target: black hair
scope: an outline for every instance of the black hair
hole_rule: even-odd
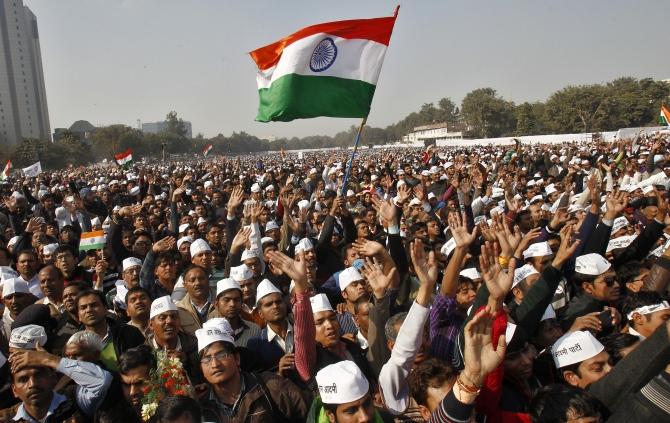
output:
[[[84,297],[91,296],[96,296],[100,301],[103,305],[105,308],[107,304],[105,296],[103,292],[101,291],[96,290],[88,288],[79,293],[76,298],[75,303],[78,311],[78,307],[80,299]]]
[[[529,413],[533,423],[564,423],[570,420],[577,419],[583,417],[599,417],[604,421],[608,414],[607,410],[601,402],[586,391],[569,385],[561,384],[555,384],[541,387],[531,401],[529,405]]]
[[[604,337],[600,341],[603,345],[610,356],[614,365],[623,358],[622,350],[629,347],[640,341],[638,337],[627,333],[613,333]]]
[[[127,305],[127,300],[130,294],[138,292],[142,292],[146,294],[149,299],[151,300],[151,296],[149,292],[144,288],[138,285],[129,289],[128,290],[124,298],[124,301]]]
[[[421,363],[409,374],[408,381],[411,397],[420,405],[427,406],[427,392],[429,387],[438,388],[442,387],[445,383],[449,383],[453,386],[457,373],[448,363],[440,359],[432,357],[426,360]]]
[[[56,248],[56,249],[53,254],[53,256],[57,256],[57,255],[62,253],[69,252],[76,259],[78,256],[73,247],[69,245],[61,244]]]
[[[131,348],[122,353],[118,360],[118,368],[120,374],[126,374],[132,370],[142,366],[147,366],[150,371],[156,368],[156,359],[151,348],[147,345],[141,345],[135,348]]]
[[[175,259],[173,254],[172,251],[161,251],[156,257],[154,263],[155,263],[155,267],[157,267],[165,261],[174,262]]]
[[[192,264],[185,269],[182,275],[184,280],[185,280],[187,274],[194,270],[201,270],[207,277],[208,275],[208,271],[203,267],[198,265]]]
[[[640,292],[632,293],[627,296],[622,306],[622,313],[625,317],[634,310],[640,307],[658,304],[663,301],[663,297],[659,293],[651,291],[638,291]],[[630,325],[633,326],[633,322],[632,319],[628,321]]]
[[[626,283],[631,282],[641,273],[642,265],[639,261],[630,261],[617,267],[616,269],[617,277],[622,285]]]
[[[151,422],[160,423],[167,423],[181,418],[188,417],[194,423],[202,421],[202,414],[200,406],[193,398],[182,396],[164,398],[160,403]]]

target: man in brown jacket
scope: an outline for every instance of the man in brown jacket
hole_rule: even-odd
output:
[[[205,269],[195,265],[188,268],[184,274],[183,277],[186,294],[182,299],[176,302],[178,309],[182,330],[188,334],[193,335],[197,329],[202,328],[203,323],[212,317],[216,317],[215,299],[211,298],[208,275]]]
[[[270,372],[256,373],[241,372],[240,367],[240,356],[235,347],[232,328],[224,319],[217,319],[206,323],[203,328],[196,331],[201,369],[209,387],[209,392],[202,396],[201,404],[203,412],[203,421],[234,422],[246,422],[252,415],[254,422],[260,423],[293,422],[304,422],[309,409],[309,400],[300,389],[289,380]]]

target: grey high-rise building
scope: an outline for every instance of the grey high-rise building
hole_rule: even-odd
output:
[[[37,22],[36,17],[29,8],[24,5],[22,0],[0,0],[0,146],[18,143],[24,138],[33,138],[50,140],[51,136]]]

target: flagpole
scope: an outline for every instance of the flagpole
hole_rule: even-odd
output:
[[[347,185],[351,170],[353,165],[353,161],[358,148],[362,131],[365,125],[367,120],[367,115],[362,121],[357,132],[354,144],[354,148],[347,167],[344,178],[341,194],[342,197],[346,197]]]

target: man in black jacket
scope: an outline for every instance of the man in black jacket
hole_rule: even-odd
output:
[[[85,290],[78,295],[76,301],[79,319],[85,330],[93,331],[102,338],[104,345],[101,355],[101,361],[109,370],[118,371],[118,358],[126,350],[140,345],[145,343],[145,339],[140,330],[135,327],[126,324],[107,316],[107,311],[105,305],[105,299],[102,292],[91,290]]]

